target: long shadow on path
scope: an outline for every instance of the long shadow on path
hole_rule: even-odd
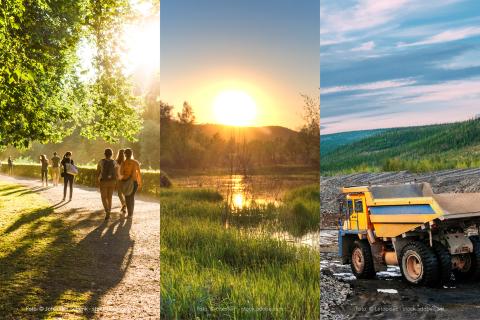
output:
[[[22,214],[19,218],[3,230],[0,234],[5,247],[8,251],[0,257],[0,313],[3,319],[42,319],[54,317],[67,317],[83,316],[89,319],[93,317],[103,295],[121,282],[132,259],[134,243],[130,236],[132,221],[128,219],[119,219],[111,223],[98,221],[104,216],[101,212],[91,212],[82,216],[85,217],[73,224],[68,224],[60,217],[78,214],[75,209],[56,215],[51,207]],[[91,230],[91,224],[100,223],[96,228],[89,232],[78,242],[75,231],[87,227]],[[7,245],[9,239],[15,240]]]
[[[100,300],[105,293],[120,283],[131,262],[133,253],[134,243],[129,234],[132,224],[132,219],[120,219],[110,224],[106,221],[102,222],[99,226],[85,236],[76,246],[73,257],[68,251],[59,259],[58,263],[67,262],[69,271],[59,277],[55,269],[52,269],[49,278],[55,281],[59,286],[52,287],[50,298],[46,301],[46,306],[62,306],[65,293],[74,293],[81,296],[82,304],[81,313],[89,318],[93,317],[96,311],[100,306]],[[78,226],[87,223],[87,221],[79,221]],[[73,311],[79,312],[79,310],[67,310],[67,314]],[[77,224],[71,228],[77,228]]]

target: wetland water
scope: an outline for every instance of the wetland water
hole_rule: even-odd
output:
[[[319,177],[314,175],[254,175],[247,177],[240,175],[200,175],[196,176],[181,177],[173,179],[175,185],[181,188],[203,188],[212,189],[218,191],[224,198],[231,205],[233,209],[244,209],[259,206],[274,205],[276,208],[282,204],[286,192],[296,188],[311,184],[319,183]],[[299,236],[294,236],[287,232],[283,231],[277,231],[270,234],[274,237],[296,244],[311,247],[315,249],[319,248],[320,232],[312,232]]]

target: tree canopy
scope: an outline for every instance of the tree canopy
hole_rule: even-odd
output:
[[[102,138],[108,141],[115,141],[122,137],[132,139],[141,127],[140,111],[136,108],[131,86],[123,73],[119,55],[120,42],[118,38],[123,22],[131,16],[131,8],[128,0],[0,0],[0,56],[2,63],[0,70],[0,146],[27,147],[32,141],[47,142],[57,142],[78,128],[83,136],[90,138]],[[83,40],[91,43],[95,51],[93,65],[95,76],[89,81],[82,81],[77,53]]]

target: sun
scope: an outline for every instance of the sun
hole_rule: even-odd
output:
[[[213,105],[213,112],[217,123],[234,126],[252,126],[255,121],[257,113],[257,107],[255,101],[246,92],[235,90],[227,90],[218,94],[214,100]]]
[[[125,44],[125,51],[122,57],[122,59],[128,74],[136,70],[144,68],[151,69],[158,69],[160,62],[160,27],[157,21],[153,20],[146,20],[141,23],[132,25],[127,25],[124,29],[123,39]]]

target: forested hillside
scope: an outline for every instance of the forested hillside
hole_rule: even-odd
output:
[[[321,155],[321,166],[322,174],[331,174],[343,172],[372,171],[388,171],[407,170],[417,172],[454,168],[480,167],[480,119],[456,123],[392,129],[354,142],[337,149],[332,152]]]
[[[352,131],[321,135],[320,137],[320,141],[321,154],[325,155],[335,150],[340,147],[351,143],[368,137],[377,134],[384,132],[390,129],[376,129],[374,130],[370,130]]]

